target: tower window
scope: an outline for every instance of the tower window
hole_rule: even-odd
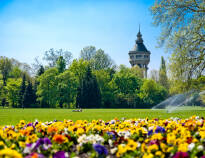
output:
[[[149,58],[149,56],[148,55],[144,55],[144,58]]]
[[[141,58],[143,56],[141,55],[136,55],[136,58]]]

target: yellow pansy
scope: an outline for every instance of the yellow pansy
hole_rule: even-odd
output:
[[[143,158],[153,158],[155,156],[153,154],[149,153],[145,153],[143,156]]]
[[[153,144],[153,145],[148,146],[148,152],[150,152],[157,151],[159,148],[157,144]]]
[[[127,150],[129,150],[134,151],[137,147],[138,145],[139,144],[131,139],[129,139],[128,142],[129,143],[125,146],[127,146]]]
[[[76,132],[77,135],[81,135],[86,132],[84,130],[83,128],[78,128]]]
[[[22,155],[16,151],[9,148],[4,148],[6,149],[0,150],[0,157],[11,158],[22,158]]]
[[[178,149],[178,151],[185,152],[189,151],[188,150],[188,143],[182,143],[184,144],[179,144]]]

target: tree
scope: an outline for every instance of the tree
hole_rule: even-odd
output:
[[[95,108],[100,107],[101,103],[101,96],[100,91],[95,75],[92,74],[90,66],[88,66],[85,74],[82,79],[82,83],[78,89],[76,101],[77,106],[78,106],[82,108]]]
[[[35,103],[35,95],[33,89],[32,84],[29,80],[28,83],[28,84],[25,91],[23,98],[23,106],[27,108],[31,108],[33,104],[34,106]]]
[[[22,106],[23,108],[23,98],[26,88],[26,77],[24,73],[22,80],[19,93],[19,97],[18,102],[20,108]]]
[[[6,105],[6,98],[3,98],[1,102],[1,106],[4,108]]]
[[[68,108],[70,104],[75,101],[75,98],[77,94],[77,88],[78,84],[76,77],[71,71],[67,70],[62,73],[61,73],[56,77],[57,83],[57,100],[58,104],[62,109],[64,104],[66,104]]]
[[[166,89],[162,86],[158,84],[153,80],[145,80],[143,83],[143,84],[140,89],[139,97],[140,97],[143,103],[144,107],[145,108],[149,108],[155,105],[156,105],[162,101],[167,97],[167,93],[168,94]]]
[[[3,82],[4,84],[2,85],[6,86],[6,82],[8,78],[9,74],[10,73],[12,69],[12,65],[10,60],[8,58],[4,57],[0,57],[0,70],[3,78]]]
[[[132,71],[130,72],[137,76],[141,78],[144,78],[144,75],[142,67],[141,69],[138,65],[134,65],[136,66],[131,67],[130,71]]]
[[[15,78],[16,79],[21,78],[22,74],[23,76],[23,71],[18,67],[17,66],[13,66],[11,72],[10,71],[10,76],[11,78]]]
[[[89,61],[92,59],[93,59],[94,55],[95,57],[96,52],[96,48],[93,46],[89,46],[85,47],[81,50],[80,55],[80,59],[86,60]]]
[[[125,65],[120,65],[119,71],[116,73],[115,74],[111,82],[112,82],[113,88],[114,86],[118,94],[119,93],[127,94],[130,93],[134,93],[136,90],[137,89],[139,90],[141,86],[142,82],[142,80],[130,70],[131,69],[124,66]]]
[[[109,83],[112,79],[113,74],[109,71],[111,70],[102,70],[104,69],[100,70],[94,71],[94,73],[96,77],[98,83],[99,89],[100,87],[101,99],[101,104],[103,108],[108,108],[115,107],[115,98],[114,93]]]
[[[37,99],[40,103],[42,108],[47,107],[51,108],[56,107],[57,101],[57,86],[56,77],[58,74],[58,70],[55,68],[50,68],[44,72],[37,80],[39,81],[39,86],[37,88],[37,94],[38,98]]]
[[[54,50],[53,48],[45,52],[43,59],[47,61],[49,66],[49,67],[53,67],[56,66],[56,63],[60,56],[62,56],[66,63],[66,65],[70,64],[71,58],[72,60],[72,56],[71,52],[67,51],[63,51],[62,49],[56,50]]]
[[[6,94],[7,98],[7,99],[9,103],[12,107],[18,107],[20,101],[19,100],[20,95],[19,91],[20,93],[20,88],[23,88],[21,87],[22,85],[22,80],[21,78],[15,79],[9,78],[11,79],[8,79],[6,88],[7,96]]]
[[[167,89],[169,88],[168,80],[167,75],[166,64],[164,59],[162,55],[161,59],[161,63],[159,73],[159,83]]]
[[[138,94],[141,86],[142,84],[142,79],[132,72],[130,68],[125,67],[124,65],[120,65],[119,70],[119,71],[115,73],[113,77],[111,82],[109,83],[114,92],[115,95],[117,100],[116,103],[120,108],[132,107],[132,108],[136,107],[139,101],[139,99],[137,95],[135,94]]]
[[[158,0],[151,9],[155,26],[161,26],[162,32],[159,41],[160,45],[165,44],[166,48],[172,52],[171,61],[170,59],[171,70],[170,68],[172,80],[175,82],[187,83],[185,90],[190,89],[191,83],[191,79],[199,77],[204,74],[205,68],[205,47],[204,49],[205,41],[205,33],[204,29],[205,23],[204,15],[205,13],[204,0],[189,0],[185,1],[179,0]]]
[[[81,60],[73,60],[72,64],[70,65],[69,69],[76,77],[79,85],[80,84],[83,82],[81,82],[83,77],[85,74],[87,70],[87,66],[88,67],[90,63],[88,61],[80,59]]]
[[[96,70],[105,69],[111,68],[115,66],[113,61],[108,54],[107,54],[101,49],[95,50],[97,49],[93,46],[88,46],[86,47],[81,50],[80,59],[87,60],[85,61],[90,61],[92,69]]]
[[[41,76],[45,71],[44,67],[42,66],[44,65],[40,65],[40,66],[37,72],[37,76]]]
[[[61,73],[65,70],[66,64],[66,62],[64,58],[62,57],[64,56],[60,56],[57,61],[57,65],[56,63],[59,74],[60,73]]]
[[[93,60],[91,61],[93,69],[98,70],[103,69],[107,69],[112,67],[113,65],[114,67],[114,63],[108,54],[104,53],[105,52],[101,49],[97,50],[95,55],[93,56]]]

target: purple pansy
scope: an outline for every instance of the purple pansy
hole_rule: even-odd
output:
[[[42,145],[44,150],[46,150],[51,147],[52,144],[49,138],[39,138],[37,141],[35,147],[34,145],[34,150],[35,150],[41,145]]]
[[[152,135],[153,134],[153,130],[149,130],[151,131],[148,131],[148,136]]]
[[[178,152],[172,157],[175,158],[189,158],[189,156],[187,152]]]
[[[158,126],[155,131],[155,133],[165,133],[165,128],[164,128],[160,126]]]
[[[56,152],[53,156],[53,158],[66,158],[65,153],[64,151],[60,151]]]
[[[93,147],[96,152],[98,152],[99,155],[107,155],[108,154],[108,150],[102,145],[98,144],[94,144]]]
[[[112,138],[114,141],[116,138],[115,134],[112,132],[107,132],[108,135],[113,137]]]

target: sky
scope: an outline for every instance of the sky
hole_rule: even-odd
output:
[[[73,54],[73,58],[78,58],[81,50],[84,46],[94,45],[97,49],[101,48],[114,60],[117,65],[123,64],[130,67],[128,52],[133,48],[140,25],[141,31],[145,46],[151,53],[149,68],[149,70],[155,69],[159,69],[161,56],[168,57],[163,48],[157,48],[157,39],[160,34],[160,28],[153,26],[152,22],[153,22],[149,8],[154,4],[154,0],[0,0],[0,56],[4,56],[17,59],[21,62],[25,62],[29,64],[33,63],[35,57],[42,58],[45,51],[51,48],[57,49],[61,49],[69,51]]]

